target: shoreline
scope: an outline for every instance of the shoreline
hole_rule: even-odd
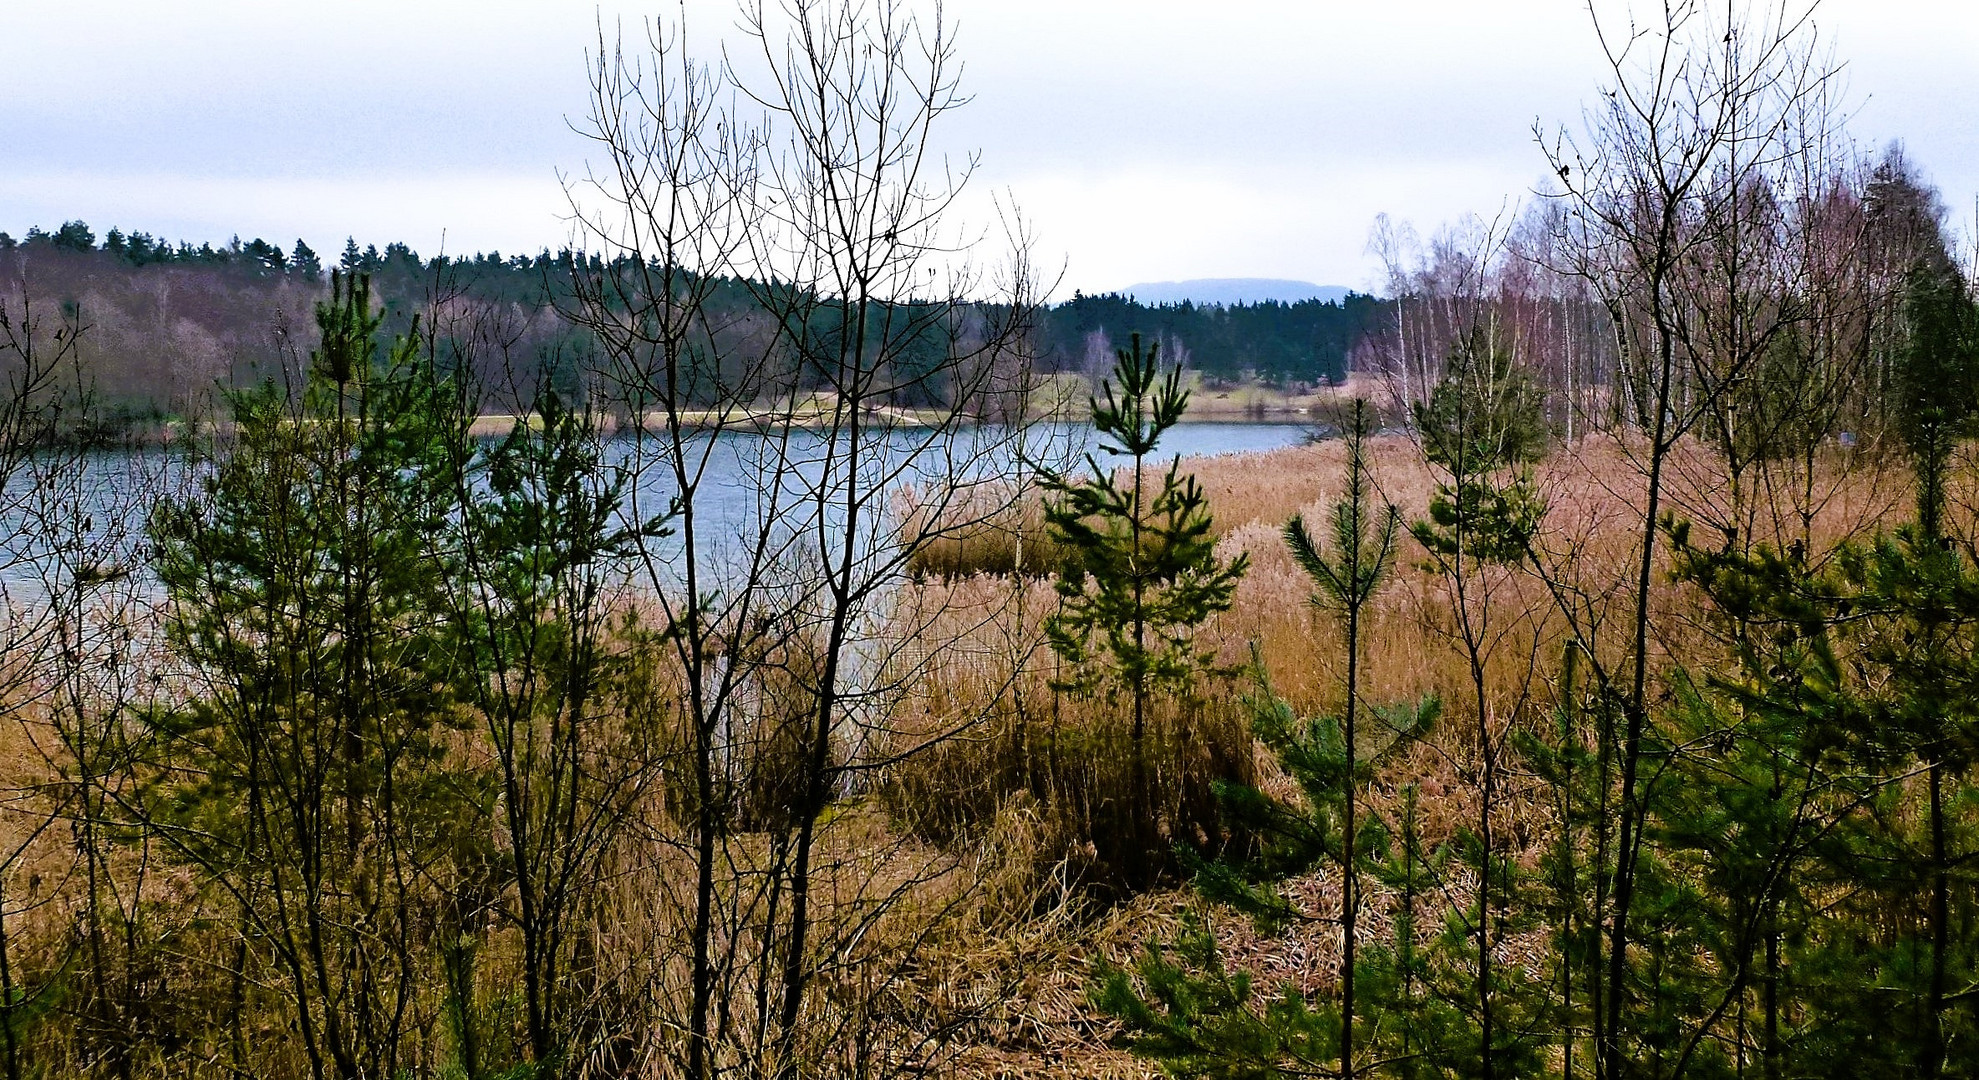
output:
[[[787,429],[798,430],[825,430],[833,424],[832,416],[818,415],[790,417],[758,414],[721,416],[710,412],[699,414],[682,414],[681,426],[698,431],[718,430],[729,431]],[[1178,426],[1221,424],[1267,426],[1310,425],[1315,419],[1310,409],[1276,410],[1260,415],[1254,411],[1204,410],[1200,416],[1193,405],[1188,415],[1178,422]],[[910,410],[887,410],[870,411],[865,418],[869,424],[876,421],[899,429],[928,430],[951,424],[960,427],[977,427],[1001,422],[992,419],[915,416]],[[532,414],[481,414],[469,424],[469,434],[477,439],[507,436],[519,424],[540,425],[540,415]],[[1080,413],[1065,412],[1044,415],[1033,421],[1043,423],[1085,423],[1088,417]],[[650,418],[640,427],[647,432],[664,430],[666,423]],[[621,426],[616,420],[609,420],[602,426],[607,433],[616,434]]]

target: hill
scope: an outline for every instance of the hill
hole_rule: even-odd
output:
[[[1353,290],[1340,286],[1324,286],[1297,280],[1265,278],[1207,278],[1176,281],[1138,283],[1119,291],[1147,305],[1177,304],[1187,302],[1197,305],[1229,305],[1271,302],[1293,304],[1309,300],[1336,302],[1344,300]]]

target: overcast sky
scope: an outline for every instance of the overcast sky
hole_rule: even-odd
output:
[[[941,143],[958,154],[979,149],[978,194],[1008,190],[1035,222],[1044,258],[1067,269],[1060,295],[1170,278],[1263,276],[1363,287],[1375,282],[1364,241],[1377,212],[1413,222],[1425,234],[1469,211],[1490,216],[1524,198],[1543,170],[1531,128],[1575,122],[1602,74],[1585,7],[1576,0],[1191,0],[948,0],[974,102],[950,118]],[[401,239],[419,250],[532,252],[568,239],[558,170],[582,170],[587,146],[566,124],[584,112],[584,55],[600,11],[607,23],[675,5],[497,0],[351,0],[310,4],[247,0],[10,0],[0,40],[0,229],[14,233],[75,218],[197,242],[261,236],[287,247],[298,235],[321,251]],[[1968,228],[1979,178],[1979,7],[1964,0],[1827,0],[1818,11],[1822,35],[1846,64],[1855,139],[1869,149],[1900,138]],[[734,21],[726,0],[689,0],[692,36],[710,51]]]

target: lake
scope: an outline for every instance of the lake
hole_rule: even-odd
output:
[[[757,536],[770,516],[767,476],[782,471],[786,478],[777,513],[797,528],[832,533],[843,527],[844,511],[817,495],[828,488],[827,472],[844,469],[843,448],[827,445],[819,433],[796,429],[783,436],[726,431],[713,443],[691,442],[689,456],[706,467],[696,497],[697,543],[716,542],[708,566],[723,559],[722,542]],[[988,425],[951,432],[939,443],[931,432],[909,428],[891,432],[860,467],[862,489],[892,492],[930,482],[993,483],[1010,472],[1017,456],[1008,432]],[[1192,457],[1265,451],[1303,443],[1310,428],[1297,423],[1206,422],[1180,425],[1168,431],[1154,458],[1163,468],[1173,456]],[[1077,469],[1088,452],[1104,458],[1090,425],[1058,423],[1037,426],[1026,433],[1022,455],[1062,468]],[[661,511],[676,493],[670,469],[640,468],[640,482],[628,502],[644,518]],[[613,443],[612,460],[630,466],[641,452],[652,452],[651,439],[643,447],[629,438]],[[870,505],[876,519],[892,508],[891,498],[874,498]],[[869,536],[883,533],[884,522],[876,520],[861,528]],[[669,561],[679,558],[678,544],[661,544]],[[816,557],[831,558],[834,553],[819,550]]]
[[[96,454],[85,477],[59,491],[31,493],[18,481],[0,517],[14,525],[0,541],[0,587],[31,595],[68,576],[65,567],[51,564],[46,552],[60,545],[87,546],[79,562],[92,565],[141,563],[144,515],[165,493],[184,487],[184,474],[163,450]],[[816,497],[845,464],[819,433],[799,430],[783,438],[750,432],[731,432],[690,442],[691,455],[706,464],[696,501],[699,534],[731,545],[754,534],[771,509],[765,477],[777,473],[776,461],[784,461],[785,491],[779,502],[798,524],[842,523],[844,511]],[[929,433],[904,428],[872,446],[859,471],[865,488],[889,491],[943,475],[986,481],[1008,470],[1014,457],[1005,432],[986,427],[960,430],[938,444]],[[1264,451],[1302,443],[1309,429],[1305,425],[1284,423],[1202,422],[1179,425],[1166,434],[1157,456],[1163,467],[1174,454],[1189,457]],[[646,460],[625,500],[627,515],[648,518],[664,511],[676,493],[670,470],[653,467],[654,440],[624,436],[606,443],[606,460],[630,468]],[[1098,449],[1089,425],[1062,424],[1042,425],[1029,434],[1026,455],[1068,464]],[[882,498],[871,501],[876,534],[893,501]],[[678,539],[661,543],[663,562],[678,562]],[[724,556],[719,541],[708,554],[710,568]],[[21,522],[39,522],[39,528],[23,529]]]

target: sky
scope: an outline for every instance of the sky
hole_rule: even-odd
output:
[[[1587,7],[1577,0],[947,0],[972,103],[945,117],[935,142],[955,160],[980,156],[962,212],[987,227],[993,194],[1017,203],[1063,296],[1149,281],[1215,277],[1278,277],[1368,289],[1380,279],[1365,244],[1376,214],[1411,223],[1425,235],[1464,216],[1515,213],[1546,171],[1533,131],[1577,126],[1604,74]],[[287,247],[299,236],[320,252],[399,239],[422,253],[533,252],[571,238],[563,181],[597,156],[582,136],[587,49],[596,50],[599,23],[634,33],[647,14],[686,15],[692,46],[711,57],[734,28],[733,0],[583,3],[563,0],[340,0],[336,4],[262,0],[9,0],[0,47],[0,229],[15,234],[73,219],[196,242],[261,237]],[[1868,152],[1899,138],[1968,231],[1979,186],[1979,6],[1960,0],[1825,0],[1815,12],[1821,38],[1844,65],[1852,138]],[[1604,17],[1621,18],[1624,3],[1596,0]]]

